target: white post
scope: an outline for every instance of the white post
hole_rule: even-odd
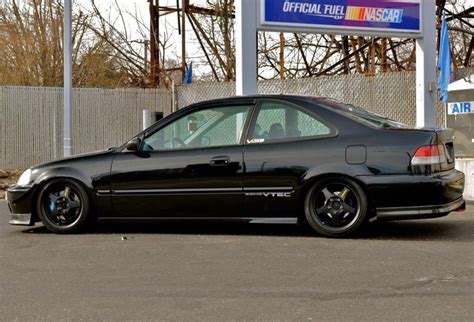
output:
[[[64,39],[63,43],[64,57],[64,123],[64,157],[68,157],[72,155],[72,135],[71,137],[72,119],[71,115],[72,107],[72,36],[71,32],[72,28],[72,7],[71,0],[64,0]]]
[[[174,80],[172,78],[171,83],[171,103],[171,109],[170,113],[174,113],[176,111],[180,109],[178,108],[180,107],[176,106],[176,88]]]
[[[253,95],[257,94],[257,16],[257,6],[260,1],[250,0],[237,0],[235,6],[236,4],[236,95]]]
[[[436,5],[435,1],[422,1],[422,38],[416,39],[416,104],[417,126],[422,127],[436,127],[437,114],[436,105],[437,90],[436,73]]]
[[[151,114],[150,110],[144,109],[143,112],[143,130],[147,129],[150,125],[151,127]]]

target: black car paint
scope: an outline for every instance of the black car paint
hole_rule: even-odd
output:
[[[232,216],[241,216],[242,200],[243,159],[241,147],[220,147],[197,150],[168,151],[137,153],[119,153],[114,157],[110,179],[113,194],[112,199],[115,214],[119,217],[128,217],[137,213],[140,208],[140,216],[154,216],[162,214],[169,217],[171,212],[174,216],[211,217],[222,216],[222,209],[228,208],[225,215]],[[229,159],[227,166],[214,166],[210,164],[212,159],[225,154]],[[218,195],[218,197],[209,196],[211,192]],[[193,212],[188,211],[190,205]]]
[[[110,150],[84,154],[65,159],[50,162],[32,167],[31,185],[26,187],[11,187],[8,194],[9,206],[13,213],[33,213],[33,219],[37,221],[35,205],[35,200],[41,187],[47,182],[53,179],[63,178],[67,178],[75,180],[79,182],[85,187],[89,197],[95,209],[101,209],[97,216],[110,216],[113,214],[110,202],[110,196],[102,196],[97,193],[99,191],[110,191],[110,165],[117,150]]]
[[[293,96],[258,96],[247,98],[233,98],[195,104],[160,121],[135,137],[141,138],[186,114],[205,107],[250,104],[257,106],[261,100],[283,100],[315,115],[335,130],[330,136],[322,138],[283,141],[271,143],[249,144],[244,136],[239,146],[153,152],[130,152],[126,150],[126,145],[106,151],[52,162],[33,167],[32,188],[12,187],[9,191],[9,204],[13,213],[35,212],[35,197],[40,187],[50,179],[61,177],[74,179],[85,186],[96,214],[99,218],[191,217],[291,217],[300,215],[302,204],[306,192],[316,180],[326,176],[346,176],[352,178],[364,188],[372,209],[378,208],[441,205],[463,197],[464,176],[450,165],[442,169],[416,169],[409,163],[418,146],[435,144],[446,135],[446,131],[431,130],[379,129],[362,124],[318,103],[318,99]],[[211,166],[211,160],[228,156],[228,163],[224,166]],[[249,117],[244,132],[248,132],[251,121]]]

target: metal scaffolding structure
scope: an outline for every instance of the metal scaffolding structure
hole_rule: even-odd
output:
[[[219,50],[213,43],[208,35],[203,28],[197,16],[212,17],[223,17],[229,25],[234,18],[234,12],[224,13],[213,9],[202,7],[192,4],[190,0],[176,0],[176,6],[160,6],[160,0],[147,0],[149,4],[150,20],[150,83],[152,87],[159,85],[162,80],[168,78],[167,73],[171,72],[180,71],[183,77],[187,69],[186,58],[187,43],[186,42],[186,29],[188,24],[191,27],[195,37],[199,43],[200,48],[203,52],[216,80],[221,80],[218,74],[216,65],[211,58],[211,54],[217,60],[220,66],[225,72],[226,80],[230,80],[234,79],[233,72],[233,67],[224,60]],[[181,38],[181,68],[164,69],[160,64],[160,17],[164,16],[176,13],[176,25]],[[230,55],[230,47],[225,52]]]

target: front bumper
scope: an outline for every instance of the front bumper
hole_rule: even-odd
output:
[[[31,186],[20,187],[18,186],[13,186],[7,189],[6,196],[6,201],[7,199],[9,209],[12,215],[9,223],[13,225],[34,225],[35,221],[33,216],[32,201],[33,190]]]

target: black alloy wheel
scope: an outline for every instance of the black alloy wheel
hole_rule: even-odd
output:
[[[305,203],[305,212],[306,220],[315,231],[322,235],[329,237],[344,237],[356,231],[364,221],[367,213],[367,199],[364,192],[361,187],[351,180],[346,178],[336,178],[326,179],[314,185],[307,195]]]
[[[83,229],[87,221],[89,212],[89,203],[87,195],[83,187],[79,184],[71,180],[66,179],[62,180],[57,180],[50,182],[43,187],[38,197],[38,204],[37,208],[38,214],[45,227],[49,230],[55,233],[74,233]]]

